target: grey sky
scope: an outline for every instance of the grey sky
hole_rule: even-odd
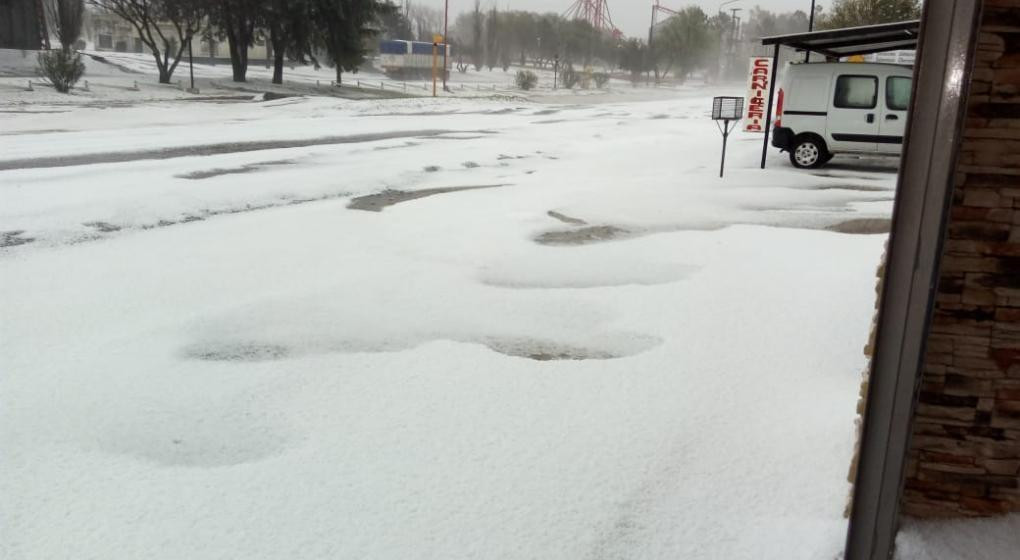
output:
[[[641,37],[647,34],[653,0],[608,0],[610,9],[614,22],[626,35]],[[575,0],[481,0],[482,8],[489,8],[496,2],[500,10],[509,9],[563,13]],[[772,11],[783,12],[799,9],[807,12],[810,8],[810,0],[741,0],[726,7],[742,7],[745,11],[757,5]],[[694,4],[701,6],[708,13],[716,12],[723,0],[660,0],[663,6],[678,9]],[[458,13],[472,9],[475,0],[449,0],[451,23]],[[442,9],[445,0],[411,0],[415,4],[432,6]],[[819,5],[828,6],[832,0],[818,0]]]

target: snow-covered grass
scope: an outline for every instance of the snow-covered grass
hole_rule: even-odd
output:
[[[229,63],[199,63],[193,66],[197,93],[184,91],[190,84],[189,68],[185,59],[178,67],[169,85],[157,83],[158,70],[151,55],[142,53],[124,53],[101,51],[83,51],[87,74],[70,95],[60,94],[42,84],[35,71],[35,52],[0,49],[0,106],[48,103],[57,104],[78,104],[90,102],[98,105],[136,103],[158,100],[191,99],[214,96],[248,95],[266,92],[308,95],[331,95],[355,99],[381,97],[431,97],[431,79],[393,78],[377,70],[369,63],[358,73],[344,73],[344,88],[331,87],[336,71],[327,67],[315,68],[308,65],[287,66],[284,75],[283,86],[271,85],[272,71],[263,61],[254,60],[249,64],[247,84],[233,83]],[[610,101],[620,99],[669,98],[679,91],[688,91],[693,88],[680,86],[634,87],[628,81],[613,79],[605,89],[553,89],[554,73],[551,69],[527,68],[539,76],[538,86],[534,91],[524,92],[515,87],[514,76],[519,67],[513,66],[507,72],[500,69],[450,73],[449,91],[438,91],[442,97],[467,98],[509,96],[556,100],[573,99]],[[29,80],[35,81],[33,92],[26,90]]]
[[[760,136],[733,137],[726,180],[717,178],[718,134],[705,116],[711,91],[687,91],[660,102],[556,105],[465,99],[362,101],[308,98],[262,103],[169,103],[114,109],[36,105],[0,116],[0,234],[0,442],[0,556],[13,559],[62,558],[641,558],[810,559],[835,557],[842,545],[856,393],[874,298],[874,274],[885,236],[839,234],[823,228],[852,219],[888,217],[895,175],[847,161],[818,174],[796,171],[776,155],[765,173],[756,168]],[[415,191],[470,186],[493,188],[448,192],[367,212],[346,208],[351,199],[388,190]]]

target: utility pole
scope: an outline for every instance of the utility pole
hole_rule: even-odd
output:
[[[449,91],[447,82],[448,70],[449,66],[448,65],[449,41],[448,32],[449,6],[449,0],[445,0],[444,22],[443,45],[444,50],[443,55],[443,91]]]
[[[732,70],[732,66],[734,61],[731,52],[733,50],[732,33],[731,31],[730,39],[726,41],[727,44],[725,49],[721,48],[720,51],[721,62],[720,66],[721,68],[720,73],[724,76]],[[723,9],[725,6],[741,1],[739,0],[725,0],[719,4],[717,10],[720,17],[725,18],[725,13]],[[722,41],[723,37],[721,35],[720,40]],[[724,32],[720,31],[722,35]]]

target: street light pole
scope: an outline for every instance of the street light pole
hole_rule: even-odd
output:
[[[444,50],[443,55],[443,91],[449,91],[447,83],[448,69],[448,61],[449,45],[448,30],[449,8],[449,0],[445,0],[443,46]]]
[[[189,58],[190,78],[190,90],[193,92],[195,89],[194,75],[193,56],[192,46],[193,38],[189,36],[188,49]]]

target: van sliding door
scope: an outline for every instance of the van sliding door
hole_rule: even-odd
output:
[[[878,105],[879,77],[872,75],[839,75],[835,82],[831,108],[828,113],[827,135],[833,151],[847,151],[876,152],[880,126],[880,109]]]

